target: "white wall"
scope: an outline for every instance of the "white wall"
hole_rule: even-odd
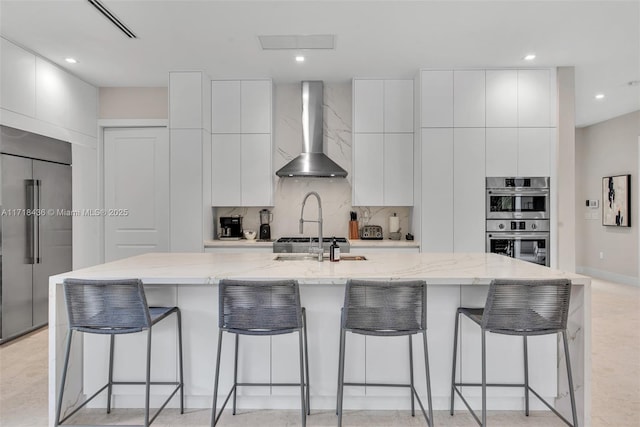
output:
[[[99,89],[99,104],[98,119],[168,119],[168,87],[103,87]]]
[[[310,191],[316,191],[321,195],[323,206],[323,235],[348,237],[349,210],[357,210],[360,220],[366,211],[370,218],[369,224],[381,225],[386,236],[388,225],[388,217],[395,212],[400,216],[400,224],[403,235],[409,231],[409,208],[405,207],[391,208],[387,207],[351,208],[352,134],[352,92],[351,83],[324,83],[324,131],[325,153],[349,173],[346,179],[310,178],[276,178],[273,213],[274,219],[271,227],[272,238],[299,235],[298,222],[303,196]],[[274,88],[274,159],[273,164],[274,172],[299,155],[302,147],[301,106],[301,87],[299,82],[292,84],[276,84]],[[257,230],[259,226],[259,211],[262,207],[250,208],[217,208],[216,217],[240,214],[243,218],[243,228]],[[305,218],[316,218],[316,202],[310,199],[305,209]],[[306,236],[318,234],[315,224],[307,224],[304,231]]]
[[[638,198],[639,194],[637,185],[639,169],[638,160],[638,137],[640,133],[640,111],[639,111],[576,130],[576,257],[577,271],[603,278],[628,283],[639,284],[638,249],[639,239],[638,226]],[[631,227],[602,226],[602,177],[621,174],[631,174]],[[597,210],[585,207],[585,199],[600,200],[600,206]],[[599,259],[601,251],[604,258]]]

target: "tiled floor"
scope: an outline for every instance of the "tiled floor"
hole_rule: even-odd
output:
[[[592,426],[640,427],[640,288],[594,280],[592,290]],[[47,331],[43,330],[0,347],[0,427],[43,427],[47,425]],[[295,426],[300,424],[299,411],[241,411],[237,416],[225,413],[218,426],[245,426]],[[418,415],[413,419],[408,412],[390,411],[347,411],[344,417],[344,426],[424,426],[424,420]],[[518,412],[489,412],[488,423],[493,426],[508,426],[547,427],[565,425],[549,413],[532,413],[529,418]],[[210,410],[192,410],[181,416],[176,410],[165,410],[152,425],[158,427],[189,426],[209,426]],[[140,423],[140,410],[119,410],[107,418],[102,411],[94,411],[73,422],[127,424]],[[436,411],[435,426],[477,426],[468,413],[460,411],[453,418],[445,411]],[[314,412],[307,422],[310,427],[336,426],[336,416],[332,411]]]

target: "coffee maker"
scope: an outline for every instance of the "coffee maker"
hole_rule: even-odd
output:
[[[242,220],[242,216],[234,216],[230,217],[220,217],[220,239],[240,239],[243,235]]]
[[[271,238],[270,227],[270,223],[273,219],[273,214],[267,209],[263,209],[259,211],[260,219],[259,240],[270,240]]]

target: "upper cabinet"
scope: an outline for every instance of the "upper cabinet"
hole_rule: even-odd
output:
[[[485,70],[456,70],[454,73],[453,97],[454,115],[454,127],[485,127]]]
[[[208,76],[202,72],[195,71],[193,72],[170,72],[169,99],[169,109],[170,127],[173,129],[203,129],[210,130],[211,126],[211,118],[209,96],[210,92],[208,88],[210,83]]]
[[[354,206],[413,206],[413,99],[413,80],[390,80],[356,79],[353,82],[353,114],[354,118],[352,192]]]
[[[498,127],[502,128],[518,126],[518,70],[486,70],[486,127]]]
[[[272,91],[272,81],[266,80],[232,80],[212,81],[212,133],[217,134],[233,133],[256,134],[262,134],[271,133]]]
[[[272,82],[267,78],[257,80],[215,80],[211,82],[212,152],[212,206],[272,206],[274,175],[272,165]]]
[[[0,101],[2,108],[31,117],[35,117],[36,92],[35,87],[36,75],[35,66],[36,56],[16,46],[0,37],[0,52],[1,56],[0,65],[1,78],[0,93]]]
[[[420,101],[421,111],[420,115],[421,119],[421,127],[453,127],[453,95],[454,73],[450,70],[426,70],[421,72],[421,96]]]
[[[67,131],[72,131],[95,138],[97,134],[97,89],[46,60],[35,55],[0,37],[0,69],[1,73],[0,90],[0,107],[7,111],[36,120],[36,122],[28,122],[20,121],[23,127],[34,127],[26,129],[40,134],[42,129],[35,123],[42,122],[51,131],[50,124],[58,128],[50,136],[66,139],[73,139]],[[3,124],[11,126],[15,123],[3,120]]]

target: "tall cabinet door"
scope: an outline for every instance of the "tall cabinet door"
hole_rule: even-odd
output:
[[[241,134],[212,134],[212,206],[241,206],[241,162]]]
[[[40,181],[40,201],[39,208],[46,210],[47,214],[38,217],[39,227],[39,262],[34,265],[33,274],[33,322],[34,326],[46,324],[48,320],[48,288],[49,276],[58,274],[72,270],[72,216],[60,212],[72,210],[72,175],[70,166],[62,164],[33,160],[33,177]],[[49,215],[53,211],[55,215]]]
[[[271,134],[243,134],[241,137],[241,154],[240,158],[242,161],[240,166],[241,174],[241,186],[242,202],[241,206],[271,206],[273,203],[272,198],[273,178],[273,174],[271,170]]]
[[[32,236],[26,232],[32,230],[28,219],[24,212],[28,207],[26,203],[28,181],[32,179],[32,160],[8,155],[2,155],[2,208],[5,213],[0,217],[2,224],[2,339],[7,338],[32,326],[32,286],[31,241]]]
[[[105,215],[105,261],[111,261],[148,252],[163,252],[169,250],[169,212],[170,208],[167,190],[169,186],[169,146],[167,130],[163,128],[115,128],[105,130],[105,209],[128,209],[127,214]],[[188,188],[183,191],[193,191]]]

